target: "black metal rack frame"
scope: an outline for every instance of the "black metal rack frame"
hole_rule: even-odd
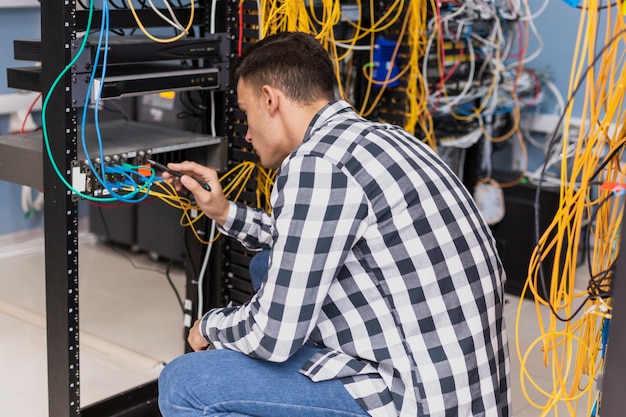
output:
[[[79,322],[78,297],[78,215],[77,202],[72,201],[71,192],[61,183],[48,159],[44,158],[44,192],[46,196],[44,208],[47,340],[49,415],[54,416],[80,415]],[[70,41],[76,37],[75,4],[68,6],[61,2],[49,0],[41,3],[41,32],[47,34],[42,40],[42,92],[46,97],[54,81],[71,59]],[[72,107],[71,96],[65,92],[71,91],[71,74],[67,72],[51,96],[47,113],[50,148],[57,161],[62,172],[68,172],[77,155],[77,120],[76,109]]]
[[[49,416],[135,416],[158,415],[156,381],[149,383],[82,409],[80,403],[79,282],[78,271],[78,202],[58,177],[49,159],[43,157],[43,189],[46,196],[44,216],[48,383]],[[42,0],[41,5],[41,33],[45,34],[41,41],[41,87],[43,96],[47,97],[58,76],[73,58],[72,44],[76,45],[77,35],[86,28],[88,10],[77,10],[75,0],[61,2],[53,0]],[[60,171],[68,176],[77,158],[77,149],[79,126],[75,105],[72,101],[72,71],[67,70],[47,101],[46,121],[50,149]],[[128,11],[111,10],[111,27],[126,28],[136,26]],[[200,29],[201,37],[209,23],[205,6],[196,11],[195,23]],[[138,10],[145,26],[163,24],[154,19],[154,15]],[[219,134],[223,134],[230,114],[227,110],[218,124]],[[232,20],[223,15],[219,19],[219,31],[226,30]],[[229,0],[222,13],[231,13],[235,1]],[[92,29],[97,29],[99,24],[98,12],[94,12]],[[191,257],[203,248],[188,247]],[[210,307],[220,300],[214,296],[207,301]],[[224,104],[224,93],[215,99],[218,104]],[[45,147],[42,154],[47,155]]]

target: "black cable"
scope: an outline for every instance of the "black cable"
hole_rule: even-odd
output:
[[[560,318],[558,319],[564,322],[570,322],[580,312],[585,305],[587,301],[599,298],[604,298],[610,295],[608,291],[602,291],[602,287],[597,283],[603,281],[610,275],[610,271],[612,271],[612,267],[595,275],[592,274],[591,267],[591,258],[590,251],[588,251],[588,266],[590,279],[587,288],[588,295],[585,298],[572,314],[566,318]],[[597,209],[592,216],[587,226],[588,230],[587,235],[587,239],[590,239],[590,235],[589,231],[590,227],[593,223],[598,212]],[[601,206],[607,202],[613,195],[609,195],[601,201],[598,205]],[[601,279],[597,280],[599,276]]]
[[[183,4],[181,0],[177,0],[177,2],[179,5],[179,6],[184,8],[191,7],[191,2],[184,4]],[[194,4],[196,8],[201,6],[198,6],[196,1],[194,1]]]
[[[110,32],[118,36],[126,36],[126,35],[123,29],[110,29]]]
[[[626,143],[625,143],[618,147],[617,147],[606,156],[603,161],[593,174],[592,173],[591,179],[597,178],[599,174],[600,174],[602,170],[613,158],[617,153],[617,152],[621,150],[625,147]],[[626,139],[626,137],[622,137],[619,141]]]
[[[197,114],[195,110],[203,110],[202,107],[201,102],[197,103],[194,100],[192,96],[192,92],[190,91],[185,91],[187,92],[183,92],[180,96],[179,95],[181,104],[188,110],[194,114]]]
[[[606,291],[601,291],[601,287],[596,282],[598,277],[601,277],[600,282],[609,277],[613,268],[612,266],[607,270],[594,275],[591,268],[592,263],[591,254],[590,249],[587,253],[587,265],[590,278],[588,289],[589,295],[593,298],[600,298],[610,296],[610,288]],[[598,203],[598,207],[592,214],[587,225],[587,243],[588,247],[591,247],[591,234],[590,230],[598,214],[600,208],[610,200],[615,195],[611,193]],[[599,291],[596,293],[592,293],[591,289]]]
[[[174,284],[170,274],[171,267],[178,262],[184,267],[184,261],[180,259],[179,260],[171,259],[168,263],[166,267],[165,275],[168,282],[175,294],[179,304],[182,312],[185,313],[183,300],[175,285]]]
[[[561,321],[568,322],[575,318],[585,305],[587,301],[599,298],[605,298],[610,296],[610,290],[603,291],[601,285],[598,285],[599,282],[602,282],[611,275],[613,269],[612,266],[607,271],[603,271],[597,274],[593,275],[591,269],[591,261],[590,250],[588,253],[588,266],[590,279],[587,288],[588,295],[585,298],[572,314],[568,317],[564,318],[559,317],[555,312],[555,316]],[[603,204],[613,196],[609,195],[598,204]],[[592,218],[587,226],[588,230],[593,222],[593,216]],[[588,240],[590,233],[587,233]],[[551,303],[548,303],[552,308]],[[545,287],[544,292],[545,294]]]
[[[125,9],[129,6],[127,6],[125,0],[121,0],[122,5],[120,6],[115,3],[114,0],[108,0],[109,3],[113,8],[118,9]]]
[[[188,256],[189,260],[189,267],[191,268],[193,275],[196,279],[195,282],[191,282],[196,285],[198,284],[197,280],[199,273],[196,267],[196,264],[191,255],[189,243],[187,237],[187,233],[185,233],[184,240],[184,242],[185,250]]]
[[[103,110],[114,113],[117,113],[122,115],[126,121],[131,121],[133,120],[129,113],[119,104],[117,100],[110,100],[110,104],[117,108],[115,109],[109,107],[108,108],[106,104],[103,104]]]
[[[193,125],[192,131],[197,131],[197,126],[202,122],[203,116],[202,118],[203,105],[199,102],[195,102],[192,96],[192,92],[188,91],[183,93],[179,96],[181,104],[189,111],[182,111],[177,114],[177,119],[183,119],[191,117],[195,118],[196,120]],[[203,92],[197,92],[200,94]]]
[[[595,65],[602,56],[605,51],[617,40],[621,40],[621,36],[626,33],[626,28],[617,33],[594,57],[593,61],[585,70],[574,89],[569,97],[550,139],[549,145],[546,154],[550,155],[556,143],[557,133],[560,129],[564,121],[566,113],[578,91],[581,87],[589,72]],[[545,175],[547,165],[543,163],[535,195],[534,207],[535,215],[535,235],[536,241],[539,275],[541,285],[544,295],[548,295],[542,259],[541,246],[539,243],[540,237],[540,225],[539,221],[540,209],[540,198],[541,188]],[[563,321],[568,321],[558,315],[549,298],[547,301],[551,311],[558,320]]]

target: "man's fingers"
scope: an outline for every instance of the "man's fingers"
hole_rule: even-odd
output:
[[[197,192],[198,192],[204,188],[199,184],[199,183],[189,176],[188,175],[184,175],[180,180],[183,185],[186,188],[190,191],[195,194]]]

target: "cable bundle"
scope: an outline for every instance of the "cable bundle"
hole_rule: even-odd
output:
[[[623,217],[623,196],[626,185],[624,170],[621,166],[626,140],[626,112],[624,106],[624,95],[626,87],[626,72],[623,48],[626,32],[621,3],[604,6],[594,0],[586,3],[582,11],[570,78],[569,97],[565,111],[550,142],[550,148],[557,145],[557,132],[562,128],[560,180],[560,206],[550,226],[540,233],[538,223],[535,230],[539,240],[531,259],[525,290],[534,294],[540,335],[530,346],[522,347],[517,337],[517,352],[522,364],[522,386],[529,402],[542,411],[542,416],[553,412],[557,416],[559,404],[565,406],[570,415],[576,415],[577,408],[585,405],[589,415],[595,415],[601,394],[595,383],[603,369],[612,305],[611,285],[618,251]],[[553,376],[552,387],[543,388],[524,366],[533,350],[540,350],[545,366],[550,368]],[[575,288],[575,282],[580,246],[588,251],[586,261],[590,279],[586,288]],[[576,97],[584,101],[582,120],[578,135],[570,135],[572,105]],[[527,392],[527,382],[542,394],[542,402],[533,401]],[[600,12],[606,13],[608,23],[605,32],[601,33]],[[520,302],[516,326],[516,335],[520,332],[519,323],[522,303]],[[544,165],[540,181],[546,172]],[[545,273],[550,266],[550,277]],[[553,259],[549,266],[546,259]],[[546,307],[550,314],[545,316]]]

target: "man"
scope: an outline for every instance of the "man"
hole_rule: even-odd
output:
[[[334,100],[334,71],[328,55],[313,37],[300,33],[283,33],[266,38],[250,47],[235,69],[239,107],[247,114],[247,137],[265,168],[280,168],[272,194],[272,215],[228,201],[223,195],[215,171],[188,161],[168,166],[185,174],[180,182],[193,193],[202,210],[219,224],[222,230],[252,249],[270,249],[267,272],[256,294],[243,306],[212,309],[194,324],[187,339],[195,351],[168,363],[160,378],[160,406],[164,416],[222,415],[227,416],[506,416],[510,414],[509,362],[503,314],[503,271],[491,233],[461,182],[432,150],[397,126],[370,122],[358,116],[346,102]],[[207,193],[191,176],[206,180],[213,190]]]

